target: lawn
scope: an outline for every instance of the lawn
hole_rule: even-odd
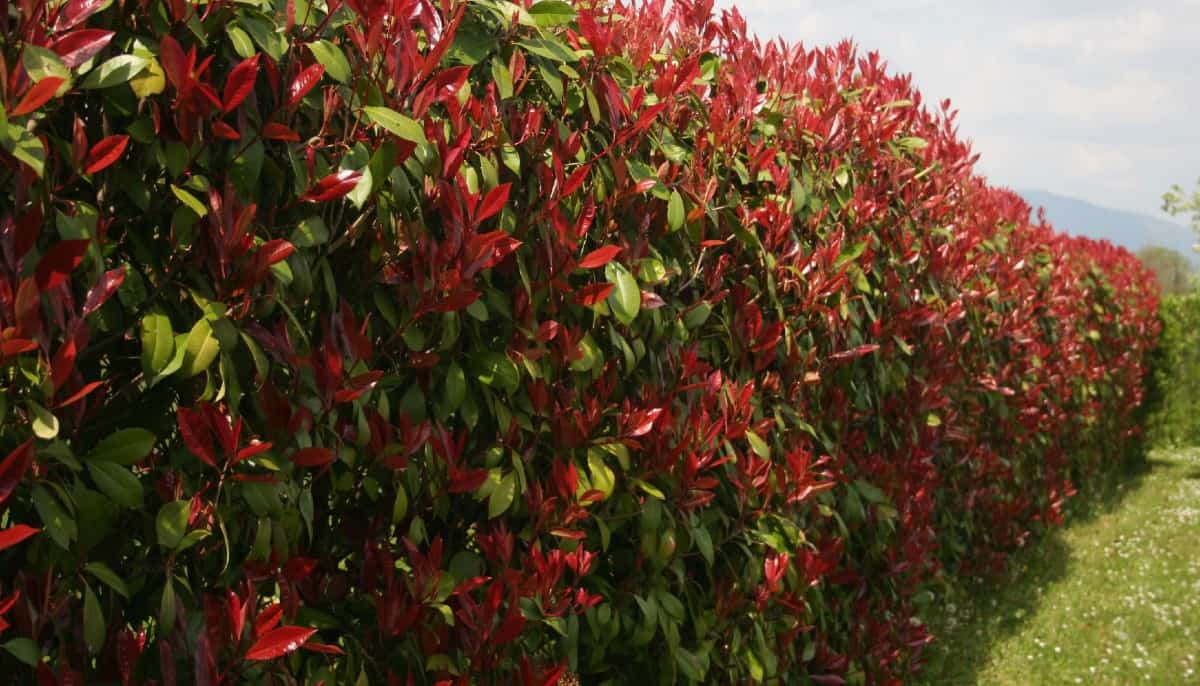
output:
[[[1000,582],[946,593],[941,613],[930,621],[939,639],[930,649],[923,684],[984,684],[1015,686],[1074,684],[1200,684],[1200,449],[1156,450],[1144,468],[1107,486],[1076,506],[1071,523],[1017,555],[1010,575]]]

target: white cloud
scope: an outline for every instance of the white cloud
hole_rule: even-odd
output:
[[[1051,19],[1032,17],[1029,23],[1014,30],[1012,36],[1016,44],[1026,48],[1068,51],[1081,60],[1102,59],[1140,55],[1156,49],[1171,32],[1171,22],[1165,14],[1157,9],[1142,7],[1111,14],[1080,17],[1076,16]]]

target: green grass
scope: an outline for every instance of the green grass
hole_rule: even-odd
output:
[[[1012,572],[1002,581],[947,592],[930,624],[939,640],[929,648],[923,683],[930,685],[982,684],[1012,686],[1090,684],[1200,684],[1200,449],[1155,450],[1144,468],[1105,485],[1075,508],[1069,523],[1015,556]]]

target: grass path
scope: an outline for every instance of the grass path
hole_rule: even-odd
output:
[[[1003,583],[967,592],[951,592],[938,616],[932,618],[933,629],[940,640],[931,647],[923,684],[942,685],[982,684],[1002,686],[1132,684],[1174,685],[1200,684],[1200,448],[1153,452],[1146,468],[1097,494],[1069,523],[1016,557],[1012,573]]]

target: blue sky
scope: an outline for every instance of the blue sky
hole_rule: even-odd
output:
[[[737,4],[753,32],[765,39],[779,37],[813,47],[851,36],[862,48],[879,50],[895,71],[910,72],[929,103],[949,97],[959,110],[960,135],[973,140],[981,159],[978,168],[995,184],[1020,189],[1036,189],[1077,197],[1101,205],[1161,216],[1160,196],[1173,182],[1191,186],[1200,176],[1200,0],[1161,0],[1151,3],[1065,0],[988,2],[932,0],[851,0],[844,2],[797,0],[716,0],[719,8]]]

